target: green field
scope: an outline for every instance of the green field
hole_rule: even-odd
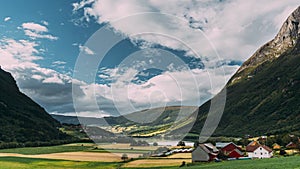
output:
[[[201,164],[194,166],[184,167],[182,168],[197,169],[247,169],[300,169],[300,156],[294,156],[292,157],[285,157],[268,159],[248,160],[227,161],[225,162],[215,163]],[[166,169],[174,169],[179,167],[166,167]]]
[[[72,145],[59,145],[61,146],[57,146],[39,147],[35,147],[21,148],[3,149],[0,150],[0,153],[15,153],[27,155],[47,154],[54,153],[69,152],[86,151],[90,150],[94,147],[91,145],[84,146]]]
[[[121,164],[115,163],[93,162],[82,162],[72,161],[58,160],[38,159],[27,158],[11,157],[0,157],[0,168],[3,169],[76,169],[87,169],[91,168],[96,169],[112,169],[116,168]]]
[[[98,169],[96,168],[103,169],[113,169],[121,167],[122,163],[97,162],[84,162],[61,160],[35,159],[29,158],[9,157],[0,157],[0,165],[1,169],[45,169],[60,169],[64,168],[69,169],[86,169],[93,168]],[[184,167],[182,168],[195,169],[254,169],[300,169],[300,156],[295,156],[293,157],[286,157],[269,159],[255,160],[245,160],[229,161],[217,163],[212,162],[212,163],[202,163],[192,166]],[[173,167],[150,167],[146,169],[175,169],[179,166]],[[136,168],[126,168],[129,169],[138,169]]]

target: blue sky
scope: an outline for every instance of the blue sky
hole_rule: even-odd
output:
[[[2,68],[12,73],[22,91],[44,107],[50,113],[99,117],[127,113],[148,108],[161,107],[167,105],[190,105],[199,106],[218,92],[244,61],[252,55],[259,46],[273,38],[288,15],[299,5],[296,0],[280,1],[256,1],[246,2],[241,0],[221,1],[154,1],[134,0],[130,1],[118,0],[114,1],[100,0],[46,1],[32,0],[24,1],[14,0],[1,2],[0,13],[0,64]],[[89,65],[98,64],[96,74],[92,74],[92,81],[73,76],[75,63],[84,65],[86,61],[87,68],[80,73],[88,73]],[[116,44],[106,53],[100,56],[102,48],[110,42],[114,37],[121,38],[120,42]],[[98,37],[93,43],[89,43],[89,39],[105,29],[113,35]],[[102,63],[93,63],[103,57]],[[77,109],[74,110],[74,99]],[[97,105],[90,104],[95,101]]]

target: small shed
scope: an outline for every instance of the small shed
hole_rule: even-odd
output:
[[[196,148],[192,153],[192,162],[204,162],[213,161],[217,156],[219,152],[217,148],[210,143],[206,143],[204,144],[199,144]]]

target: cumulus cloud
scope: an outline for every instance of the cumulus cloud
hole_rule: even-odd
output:
[[[264,0],[245,1],[241,0],[219,1],[197,1],[189,0],[185,1],[177,0],[168,0],[164,1],[154,0],[133,0],[129,2],[124,0],[118,0],[114,1],[106,0],[94,0],[94,2],[88,1],[83,1],[74,5],[74,10],[84,10],[84,16],[88,18],[93,17],[100,23],[109,23],[114,29],[123,33],[129,36],[135,33],[143,32],[145,30],[152,30],[156,32],[166,33],[174,35],[183,41],[192,42],[196,42],[192,47],[203,56],[211,53],[212,46],[208,48],[203,47],[204,41],[193,35],[198,30],[203,31],[207,37],[214,45],[218,52],[226,59],[245,60],[260,46],[267,41],[272,39],[288,14],[300,4],[297,0],[278,1]],[[130,38],[136,38],[159,44],[174,49],[188,50],[184,46],[173,42],[168,38],[157,36],[141,35]],[[152,12],[169,14],[179,18],[150,15],[142,15],[146,12]],[[129,17],[133,15],[139,15],[134,17]]]
[[[4,20],[4,22],[6,22],[12,19],[10,18],[12,17],[5,17]]]
[[[48,31],[47,27],[44,26],[36,23],[30,22],[26,23],[24,23],[22,24],[22,28],[25,29],[31,30],[37,32],[48,32]]]
[[[59,38],[52,35],[48,34],[48,29],[47,27],[36,23],[30,22],[26,23],[24,23],[23,22],[22,27],[24,31],[25,35],[29,36],[31,39],[42,38],[52,40],[56,40]],[[48,25],[47,21],[45,25]]]

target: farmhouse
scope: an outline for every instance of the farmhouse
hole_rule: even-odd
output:
[[[192,152],[192,162],[206,162],[214,160],[217,156],[219,152],[219,150],[214,146],[210,143],[207,143],[203,144],[199,144],[196,149]]]
[[[248,152],[248,157],[253,158],[261,158],[259,159],[266,158],[271,158],[273,156],[273,152],[272,149],[267,146],[263,145],[261,145],[258,143],[252,144],[250,143],[246,148],[247,154]]]
[[[216,143],[216,145],[225,156],[231,158],[239,158],[244,156],[244,155],[241,148],[232,142],[228,142],[230,143]]]

